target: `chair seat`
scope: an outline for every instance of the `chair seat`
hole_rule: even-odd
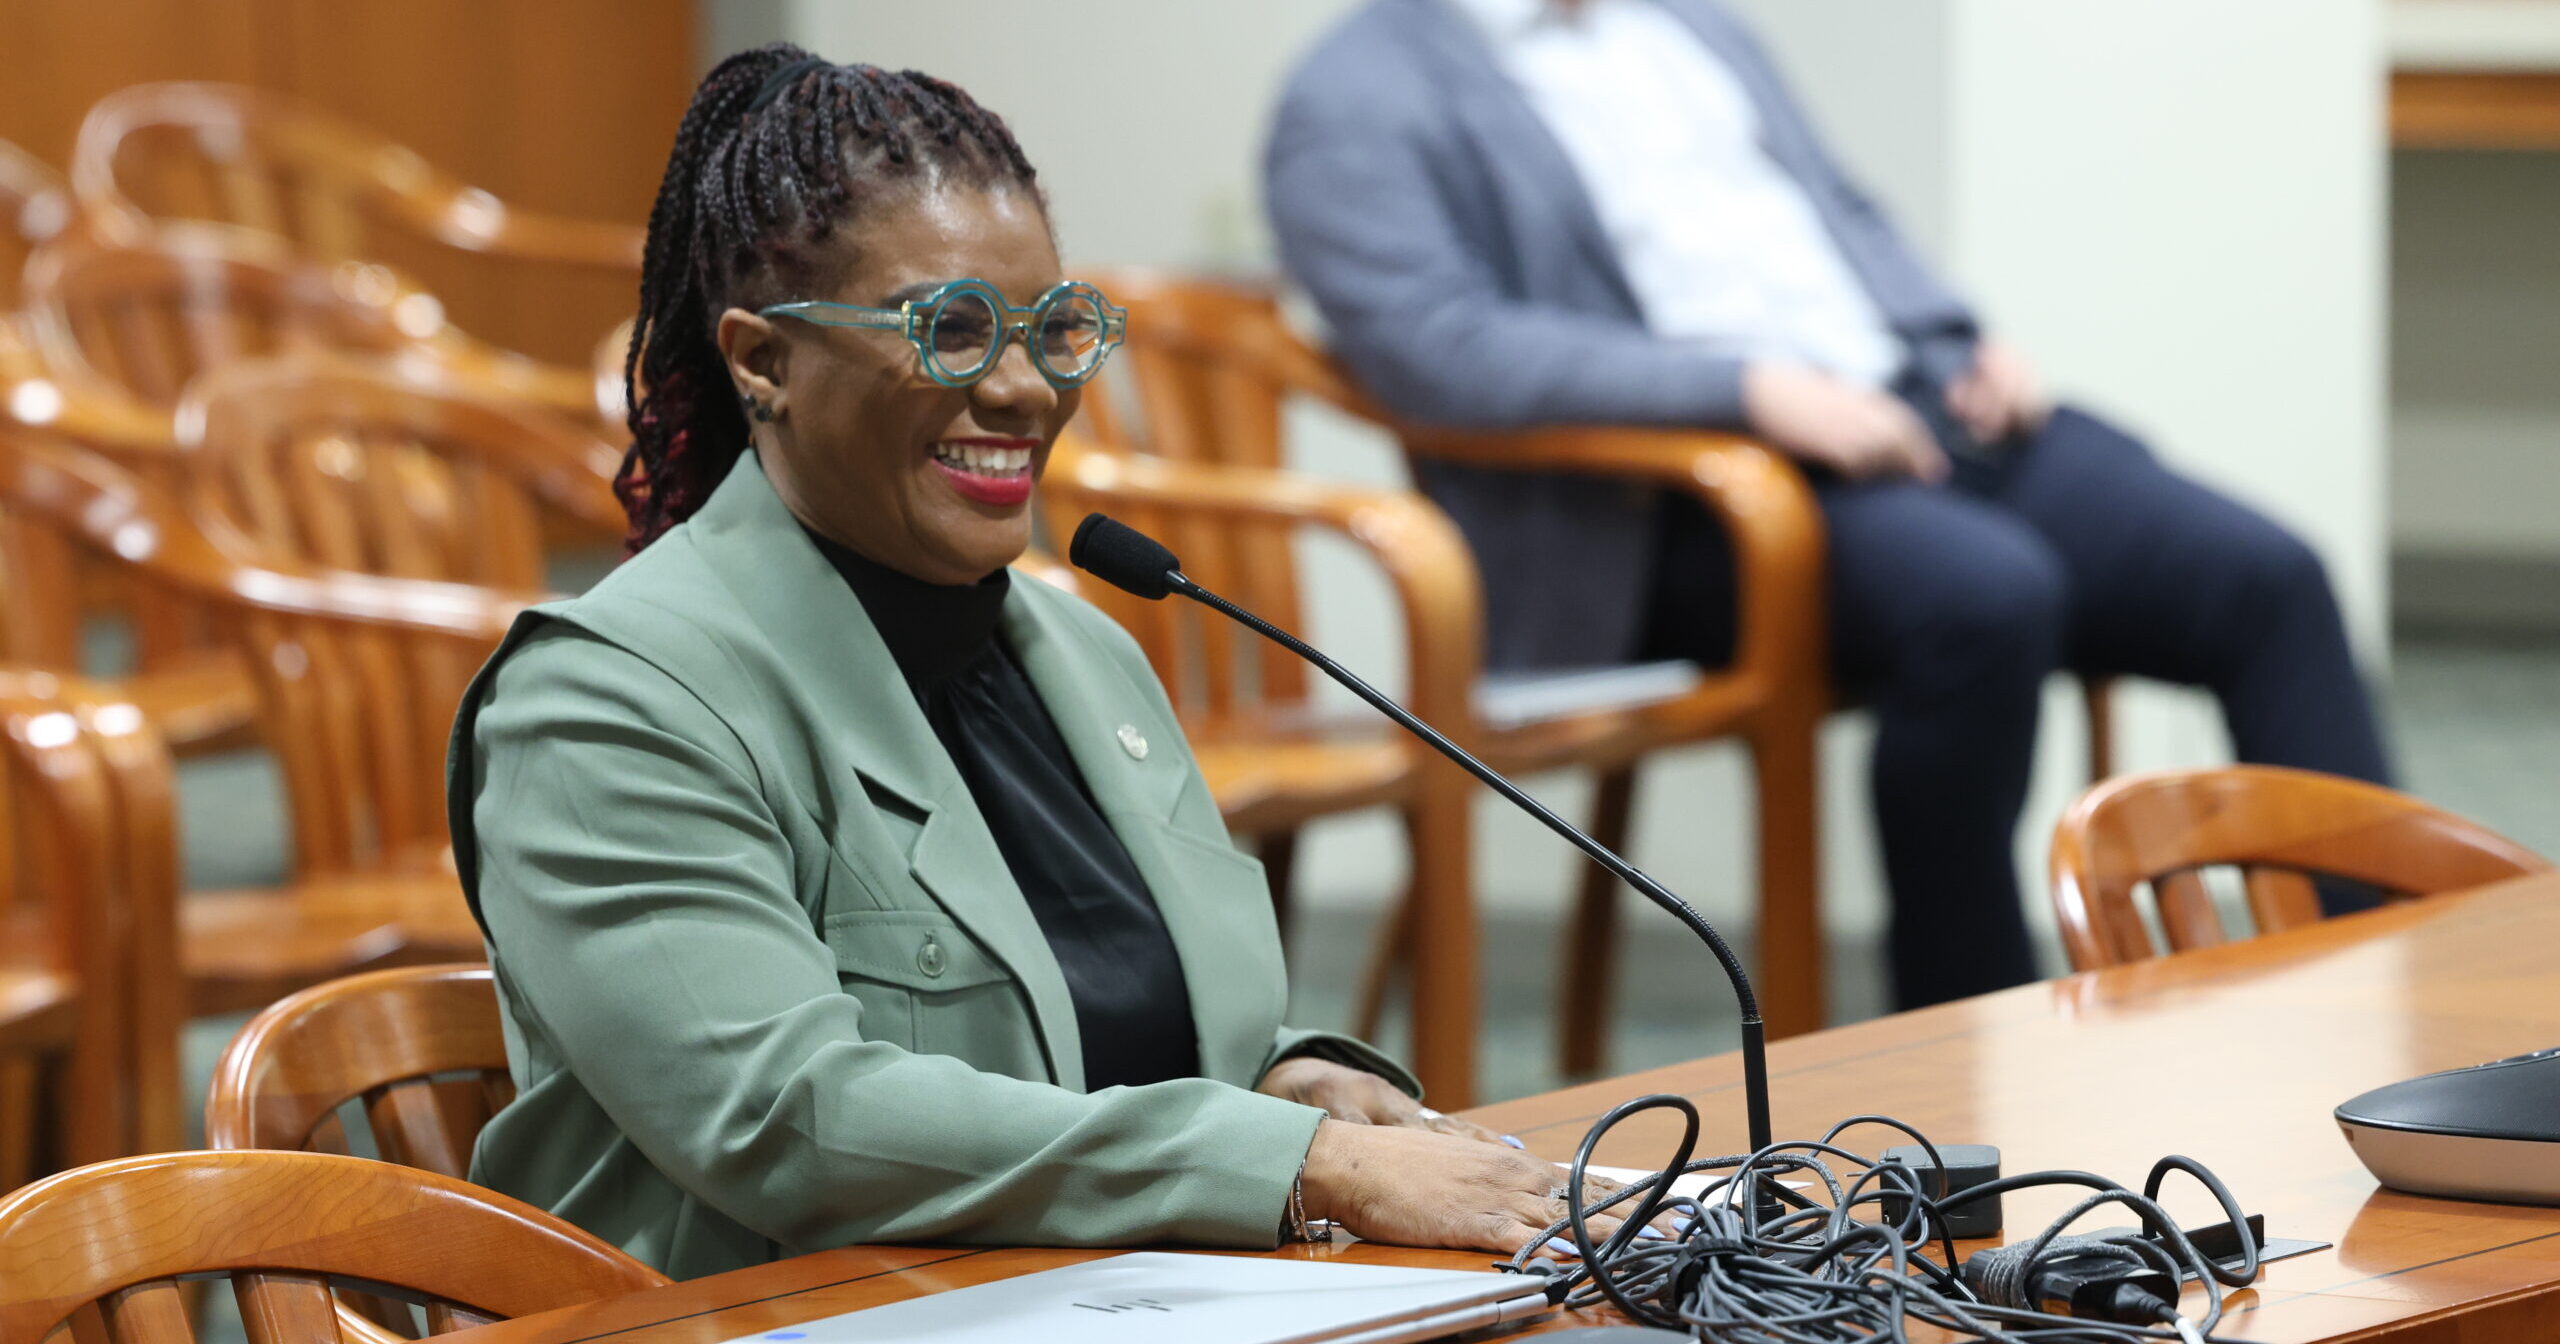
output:
[[[1375,727],[1318,723],[1298,731],[1276,730],[1202,737],[1196,750],[1199,766],[1231,832],[1241,835],[1258,835],[1292,828],[1318,816],[1403,801],[1413,784],[1412,755],[1391,724]]]
[[[1491,733],[1515,733],[1540,723],[1568,717],[1627,711],[1674,701],[1695,691],[1707,678],[1706,670],[1689,661],[1670,660],[1622,665],[1486,673],[1476,685],[1473,701],[1478,718]]]
[[[191,893],[181,903],[182,956],[193,1016],[237,1011],[260,1006],[322,980],[384,966],[481,958],[486,948],[457,882],[448,874],[406,873],[326,877],[277,888]]]
[[[65,1044],[70,1040],[77,1009],[77,984],[73,976],[32,967],[0,966],[0,1052],[10,1053]]]

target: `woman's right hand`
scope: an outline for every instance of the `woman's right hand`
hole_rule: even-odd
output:
[[[1333,1221],[1365,1240],[1408,1246],[1514,1253],[1566,1215],[1565,1200],[1555,1194],[1566,1182],[1565,1172],[1551,1162],[1508,1147],[1423,1129],[1352,1124],[1328,1119],[1321,1122],[1306,1158],[1301,1187],[1307,1217]],[[1594,1239],[1603,1241],[1621,1226],[1616,1211],[1587,1220]],[[1586,1175],[1585,1198],[1595,1199],[1620,1189],[1616,1183]]]

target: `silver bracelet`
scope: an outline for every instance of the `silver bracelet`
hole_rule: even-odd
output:
[[[1306,1217],[1303,1195],[1303,1167],[1293,1180],[1289,1195],[1288,1223],[1283,1230],[1283,1242],[1330,1243],[1333,1239],[1334,1224],[1328,1220],[1310,1220]]]

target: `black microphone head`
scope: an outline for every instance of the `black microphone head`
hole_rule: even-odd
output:
[[[1068,557],[1072,564],[1132,594],[1150,600],[1160,600],[1173,591],[1171,576],[1180,570],[1180,562],[1173,552],[1152,538],[1101,513],[1091,513],[1080,523],[1071,541]]]

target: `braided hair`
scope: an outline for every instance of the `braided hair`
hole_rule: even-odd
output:
[[[904,184],[1011,185],[1037,194],[1036,175],[1004,122],[954,85],[918,72],[830,64],[791,43],[774,43],[725,58],[698,86],[679,126],[648,226],[636,321],[624,371],[631,443],[613,485],[630,521],[625,554],[635,553],[697,510],[748,444],[748,428],[715,336],[718,317],[729,306],[754,307],[826,286],[841,256],[825,242],[865,206]]]

